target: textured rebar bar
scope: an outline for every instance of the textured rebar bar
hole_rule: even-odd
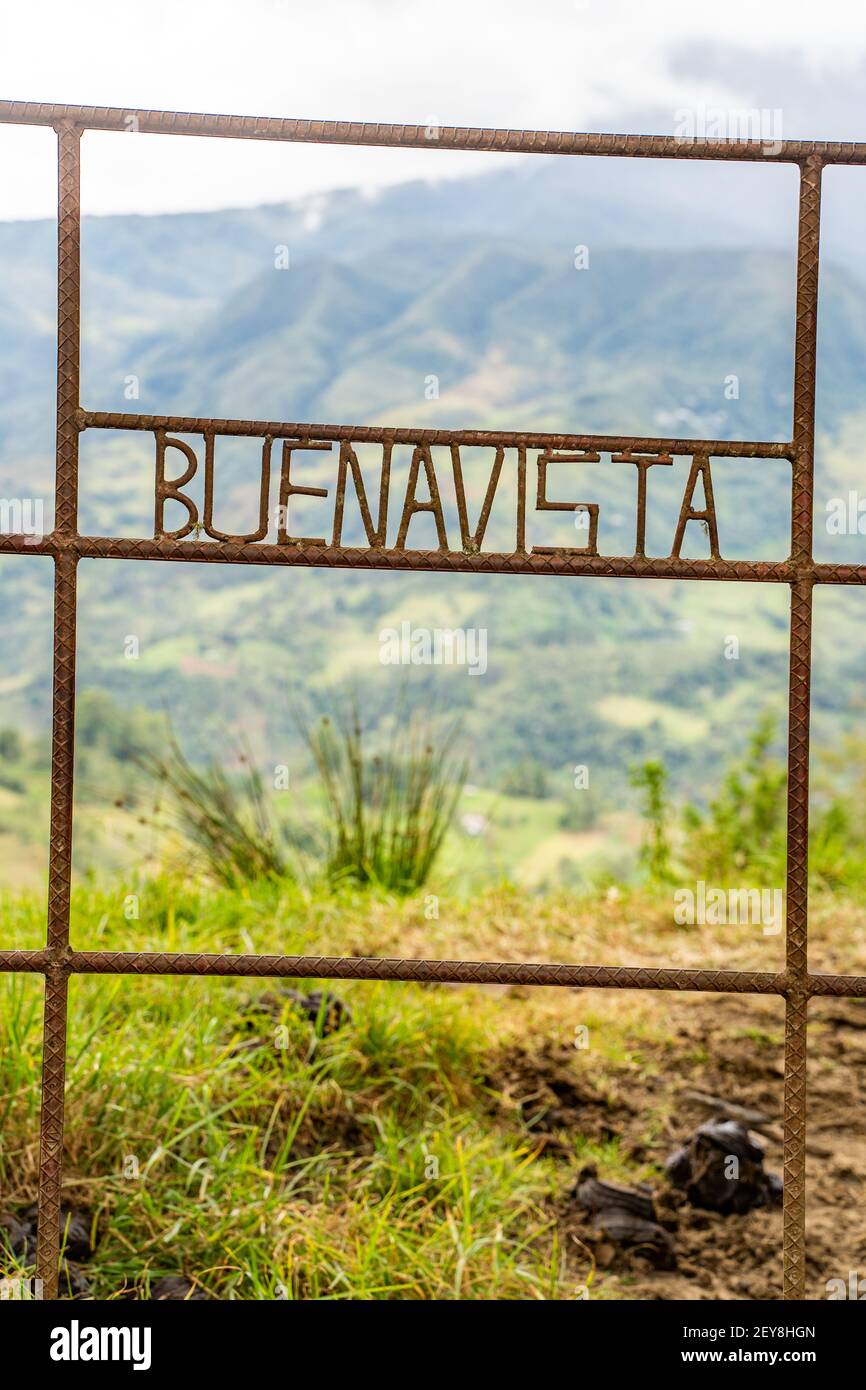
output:
[[[82,429],[154,431],[161,430],[175,434],[214,434],[232,437],[283,438],[337,442],[345,440],[357,444],[417,444],[476,447],[517,447],[546,449],[599,450],[609,452],[630,451],[636,453],[706,454],[720,458],[794,459],[794,443],[694,439],[484,430],[454,430],[426,427],[318,424],[308,423],[96,412],[82,410],[78,417]]]
[[[513,553],[403,550],[378,548],[344,548],[325,545],[275,544],[199,541],[145,540],[105,537],[81,537],[75,547],[82,558],[170,561],[183,560],[204,563],[232,563],[305,567],[495,574],[576,575],[604,577],[779,583],[794,581],[799,572],[788,562],[766,562],[604,556],[561,553]]]
[[[64,953],[61,964],[67,974],[194,975],[202,976],[393,980],[486,985],[539,984],[572,988],[648,988],[686,992],[788,995],[792,983],[787,971],[773,972],[538,963],[366,957],[295,956],[224,953],[69,951]],[[808,973],[802,984],[807,997],[866,997],[866,976]],[[48,950],[0,949],[0,972],[48,973],[56,961]]]
[[[785,1028],[783,1274],[784,1298],[805,1298],[805,1192],[807,1073],[807,971],[809,783],[812,581],[806,577],[794,583],[791,590],[788,719],[787,794],[786,967],[789,980]],[[821,161],[813,157],[801,169],[799,203],[794,393],[793,411],[795,456],[793,466],[791,522],[791,556],[793,563],[812,563],[814,443],[821,179]]]
[[[785,987],[785,975],[759,972],[561,964],[360,957],[221,955],[181,953],[81,951],[72,953],[68,965],[78,973],[99,973],[270,976],[327,979],[383,980],[496,985],[537,985],[577,988],[633,988],[766,994],[781,994]]]
[[[51,795],[47,944],[53,963],[46,972],[44,1018],[38,1216],[37,1278],[41,1278],[44,1298],[57,1296],[65,1075],[67,977],[61,962],[69,943],[74,751],[77,556],[74,547],[63,548],[63,540],[74,540],[77,524],[80,319],[80,130],[66,123],[58,128],[58,284],[55,538],[61,546],[55,555]]]
[[[585,155],[664,159],[703,159],[768,163],[801,163],[813,156],[819,156],[824,164],[866,164],[866,143],[763,139],[705,139],[682,135],[655,136],[439,126],[434,124],[413,125],[163,111],[120,107],[74,106],[32,102],[0,101],[0,123],[56,126],[62,120],[95,130],[346,145],[384,146],[398,148],[455,149],[527,154]]]

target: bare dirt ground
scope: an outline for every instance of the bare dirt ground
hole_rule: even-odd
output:
[[[592,1296],[649,1299],[776,1299],[781,1293],[782,1218],[779,1207],[726,1216],[694,1209],[656,1168],[712,1111],[688,1096],[689,1091],[706,1093],[764,1113],[772,1121],[763,1137],[766,1169],[782,1174],[783,1018],[779,1000],[747,997],[667,996],[641,1003],[644,1010],[663,1011],[666,1037],[636,1018],[633,1051],[623,1059],[592,1060],[567,1043],[544,1042],[536,1049],[517,1047],[504,1055],[501,1072],[492,1082],[502,1104],[514,1104],[550,1154],[573,1155],[576,1134],[611,1160],[598,1162],[599,1177],[625,1182],[649,1179],[659,1216],[674,1235],[676,1269],[657,1269],[643,1256],[618,1249],[594,1230],[567,1188],[555,1204],[559,1230],[577,1287],[588,1283]],[[810,1030],[807,1192],[807,1298],[826,1299],[828,1279],[866,1276],[866,1226],[861,1202],[866,1170],[866,1002],[819,1000],[811,1005]],[[582,999],[583,1010],[616,1008],[616,1026],[628,1033],[627,1002],[594,995]]]
[[[775,1299],[782,1295],[782,1214],[778,1207],[728,1217],[694,1209],[659,1174],[665,1160],[712,1112],[688,1098],[687,1091],[701,1091],[765,1113],[772,1121],[767,1135],[753,1135],[766,1145],[765,1168],[780,1175],[783,1167],[784,1003],[777,997],[620,990],[582,991],[512,989],[501,991],[502,1027],[510,1042],[498,1049],[487,1082],[501,1121],[512,1112],[564,1166],[555,1216],[576,1287],[590,1285],[590,1296],[662,1299]],[[466,917],[443,911],[435,947],[440,955],[732,969],[782,970],[785,935],[763,936],[750,927],[675,927],[667,900],[613,893],[582,908],[566,899],[496,900]],[[866,1162],[866,1001],[813,999],[809,1010],[807,1193],[807,1298],[826,1299],[828,1281],[857,1273],[866,1295],[866,1222],[862,1202]],[[676,1270],[660,1270],[591,1236],[590,1223],[570,1196],[576,1156],[596,1165],[599,1179],[623,1183],[648,1182],[675,1229]],[[866,909],[837,896],[818,896],[810,902],[809,967],[815,972],[866,973]],[[400,925],[400,950],[430,952],[429,923]],[[575,1046],[575,1029],[589,1032],[585,1051]],[[376,939],[384,954],[398,943]]]

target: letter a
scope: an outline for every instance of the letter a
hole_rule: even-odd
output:
[[[691,520],[705,521],[709,537],[711,558],[720,559],[718,529],[714,501],[709,457],[694,455],[678,520],[671,558],[679,558],[684,537],[686,524]],[[694,510],[692,503],[699,476],[703,482],[705,506],[703,510]]]

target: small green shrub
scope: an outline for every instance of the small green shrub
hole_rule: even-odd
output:
[[[786,850],[786,796],[787,776],[785,764],[771,754],[776,722],[771,713],[762,716],[751,736],[745,757],[731,765],[725,775],[720,792],[704,813],[693,806],[686,806],[684,860],[688,867],[702,877],[719,880],[732,872],[749,874],[756,883],[776,885],[784,879]]]
[[[429,717],[398,707],[387,743],[379,751],[371,752],[354,702],[333,718],[324,716],[312,726],[301,726],[324,790],[327,833],[326,870],[331,881],[345,879],[359,883],[374,883],[398,893],[410,893],[425,883],[440,850],[467,776],[467,763],[455,750],[458,728],[454,723],[440,732]]]
[[[169,813],[177,828],[215,879],[230,888],[252,880],[292,876],[293,867],[289,857],[285,830],[276,826],[263,786],[260,774],[245,751],[239,752],[240,774],[233,779],[216,760],[200,771],[189,763],[173,736],[164,755],[144,755],[142,763],[171,793]]]

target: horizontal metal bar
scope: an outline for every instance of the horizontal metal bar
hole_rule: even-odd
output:
[[[788,986],[785,973],[638,967],[577,966],[554,963],[508,963],[377,958],[140,952],[71,951],[64,953],[62,968],[70,973],[275,977],[424,981],[471,984],[529,984],[589,988],[647,988],[661,990],[784,995]],[[806,976],[805,993],[821,997],[866,997],[866,975],[835,975],[819,973]],[[49,950],[0,950],[0,973],[43,973],[57,964]]]
[[[792,583],[810,578],[817,584],[857,586],[866,584],[866,565],[792,564],[789,560],[774,562],[738,560],[692,560],[684,559],[479,552],[474,554],[303,546],[155,540],[120,537],[84,537],[59,539],[51,533],[36,541],[30,536],[0,534],[0,554],[55,555],[64,549],[73,549],[80,557],[142,560],[384,570],[571,575],[575,576],[695,580],[726,582]]]
[[[713,457],[790,459],[794,457],[793,444],[776,441],[734,441],[534,432],[448,429],[243,420],[81,411],[79,417],[81,428],[147,431],[163,430],[178,434],[207,434],[261,438],[265,437],[370,443],[519,447],[530,449],[576,449],[608,452],[669,453],[682,456],[704,453]]]
[[[842,564],[835,565],[823,562],[812,564],[811,569],[811,575],[816,583],[836,585],[861,585],[866,583],[866,565]]]
[[[866,997],[866,977],[862,976],[842,975],[834,975],[818,973],[808,975],[805,982],[807,994],[818,997],[822,996],[849,997]]]
[[[0,554],[5,553],[45,555],[52,555],[56,553],[58,548],[56,538],[49,533],[37,538],[31,535],[1,533],[0,538]]]
[[[63,965],[72,973],[222,976],[381,980],[474,984],[517,984],[591,988],[638,988],[735,993],[781,994],[786,986],[783,974],[737,971],[665,969],[536,963],[342,957],[89,951],[74,951],[67,954]]]
[[[52,955],[47,949],[32,950],[13,949],[9,950],[0,950],[0,972],[44,973],[52,962]]]
[[[787,562],[765,562],[629,557],[610,557],[564,553],[558,554],[417,551],[376,548],[348,549],[340,547],[284,544],[142,540],[124,538],[82,537],[73,543],[82,558],[230,563],[324,568],[498,574],[576,575],[632,578],[781,583],[793,583],[800,573]]]
[[[86,129],[145,133],[346,145],[455,149],[526,154],[553,154],[675,159],[698,159],[796,163],[818,157],[826,164],[866,164],[866,143],[786,140],[693,139],[689,137],[587,133],[380,123],[161,111],[131,108],[65,105],[4,100],[0,105],[0,123],[51,126],[70,121]]]
[[[176,541],[119,537],[93,537],[59,538],[50,533],[34,545],[30,536],[0,535],[0,554],[54,555],[71,548],[82,558],[266,565],[399,571],[565,575],[576,576],[776,583],[793,583],[804,577],[813,577],[816,582],[853,585],[866,583],[866,567],[847,566],[841,578],[833,566],[793,566],[789,561],[705,560],[635,557],[582,556],[578,554],[548,554],[489,552],[474,553],[283,545],[205,541]]]

